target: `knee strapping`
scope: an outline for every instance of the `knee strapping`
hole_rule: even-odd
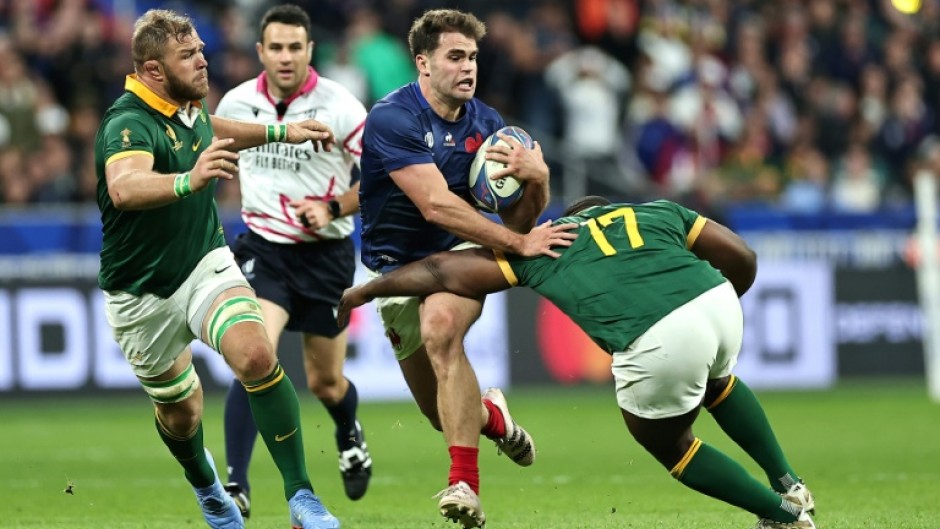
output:
[[[184,400],[193,394],[200,386],[200,380],[193,366],[189,365],[181,374],[174,378],[166,381],[141,381],[144,390],[154,402],[166,404],[175,403]]]
[[[215,351],[220,351],[222,337],[233,325],[244,322],[255,322],[263,325],[263,319],[260,305],[255,299],[245,296],[238,296],[227,300],[219,304],[213,312],[210,318],[210,323],[207,330],[207,337],[210,345]]]

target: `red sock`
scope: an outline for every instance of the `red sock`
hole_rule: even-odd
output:
[[[497,439],[506,435],[506,427],[504,418],[499,408],[489,400],[483,399],[482,401],[489,413],[489,417],[481,432],[488,438]]]
[[[451,459],[451,464],[449,476],[449,485],[453,485],[460,481],[466,482],[475,493],[479,494],[479,485],[478,448],[461,446],[450,446],[449,451]]]

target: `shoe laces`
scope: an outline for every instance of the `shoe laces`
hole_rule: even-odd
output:
[[[474,500],[476,495],[467,483],[461,481],[452,485],[451,485],[432,496],[433,499],[442,498],[446,496],[451,496],[458,499]]]
[[[510,436],[494,440],[497,446],[498,455],[502,455],[504,452],[510,455],[514,458],[519,458],[524,456],[528,453],[530,445],[528,441],[527,436],[524,430],[513,423],[513,432]]]
[[[346,472],[363,470],[371,466],[371,458],[369,455],[366,444],[363,442],[352,447],[340,453],[339,464],[341,471]]]
[[[295,515],[300,519],[307,515],[322,517],[329,514],[325,507],[316,497],[311,494],[299,497],[294,503],[293,510]]]
[[[200,495],[198,499],[203,510],[212,514],[224,514],[226,511],[226,503],[225,499],[211,493],[204,495]]]

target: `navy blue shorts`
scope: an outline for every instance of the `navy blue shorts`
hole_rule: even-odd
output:
[[[232,249],[239,266],[259,298],[270,301],[284,308],[289,313],[288,330],[329,337],[334,337],[342,331],[337,325],[334,311],[344,290],[353,284],[355,269],[355,248],[351,239],[329,239],[313,243],[285,244],[273,243],[249,231],[238,236]]]

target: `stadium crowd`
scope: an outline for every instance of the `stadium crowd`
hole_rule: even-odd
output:
[[[560,185],[572,166],[590,174],[589,191],[626,199],[668,197],[704,211],[720,211],[729,204],[751,203],[793,212],[869,212],[911,201],[911,175],[919,155],[936,145],[940,124],[940,1],[927,0],[917,15],[901,15],[888,0],[569,0],[479,1],[384,0],[294,0],[309,11],[314,22],[315,68],[351,89],[367,105],[416,76],[404,39],[412,20],[429,6],[470,9],[487,21],[489,35],[481,42],[477,96],[546,142]],[[81,203],[96,200],[92,144],[104,108],[123,90],[122,79],[132,68],[129,45],[133,19],[149,7],[168,7],[193,16],[205,43],[211,78],[210,109],[226,90],[258,73],[256,20],[273,3],[263,0],[206,0],[191,2],[144,0],[0,0],[0,204]],[[238,207],[238,185],[224,185],[219,198],[223,205]]]

